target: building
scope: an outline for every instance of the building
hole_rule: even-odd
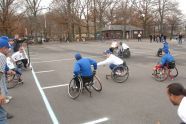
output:
[[[108,25],[102,29],[101,34],[101,35],[103,39],[120,39],[124,38],[128,39],[137,38],[137,36],[140,32],[143,36],[143,31],[145,31],[141,28],[140,28],[130,25]]]

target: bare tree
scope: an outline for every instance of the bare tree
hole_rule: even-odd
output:
[[[11,32],[8,32],[8,30],[10,27],[9,28],[10,24],[10,20],[13,15],[15,11],[13,10],[16,8],[13,8],[14,0],[1,0],[0,3],[0,27],[1,25],[0,29],[2,33],[3,34],[7,34]]]
[[[159,0],[156,2],[156,6],[159,17],[159,22],[160,30],[160,34],[163,34],[164,32],[163,25],[165,21],[165,18],[170,11],[171,9],[170,5],[171,7],[173,3],[174,4],[171,0]]]
[[[166,23],[166,25],[170,26],[171,36],[171,38],[174,34],[174,30],[175,32],[178,28],[178,27],[181,23],[183,16],[183,15],[179,9],[178,10],[179,6],[178,8],[178,3],[174,2],[176,3],[172,4],[171,9],[166,18],[167,25]]]
[[[38,26],[39,26],[37,19],[38,14],[42,9],[40,6],[41,0],[24,0],[24,4],[26,8],[26,11],[30,21],[31,25],[31,35],[34,35],[35,42],[36,40],[38,43],[37,35],[38,37],[39,30]]]
[[[152,14],[153,15],[154,8],[153,6],[155,5],[154,0],[132,0],[132,4],[133,3],[135,8],[139,14],[140,18],[141,19],[143,24],[142,23],[144,31],[144,36],[147,37],[147,35],[148,29],[146,29],[152,27],[149,25],[153,25],[151,24],[153,19],[153,18]]]

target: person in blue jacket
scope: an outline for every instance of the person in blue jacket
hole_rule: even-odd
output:
[[[163,42],[163,46],[162,50],[168,50],[169,52],[169,45],[166,39],[166,36],[164,36]]]
[[[163,50],[168,49],[169,51],[169,45],[166,39],[166,35],[165,37],[164,35],[162,39],[163,47],[158,49],[157,56],[160,56],[158,57],[162,56]]]
[[[164,49],[163,50],[164,54],[165,53],[162,57],[160,61],[160,64],[162,67],[165,66],[165,65],[170,63],[171,62],[175,62],[175,60],[173,56],[172,56],[167,48],[166,48]]]
[[[75,55],[75,59],[77,60],[74,65],[74,69],[73,74],[74,72],[74,77],[76,81],[77,84],[76,84],[78,88],[80,87],[78,78],[76,77],[81,76],[82,80],[85,85],[86,82],[90,82],[92,80],[93,76],[94,75],[97,68],[97,62],[95,60],[88,58],[83,58],[80,53],[76,53]],[[91,66],[93,66],[93,70],[94,69],[92,72]]]

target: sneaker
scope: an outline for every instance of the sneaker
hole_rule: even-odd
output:
[[[14,97],[11,96],[6,96],[6,99],[10,100]]]
[[[5,99],[5,104],[7,104],[11,101],[9,99]]]
[[[8,113],[7,114],[7,119],[10,119],[14,117],[12,114]]]

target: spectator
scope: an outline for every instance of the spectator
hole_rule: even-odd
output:
[[[138,42],[141,41],[141,33],[139,33],[138,36]]]
[[[20,50],[19,49],[22,45],[22,44],[25,40],[26,39],[21,39],[20,40],[19,35],[15,35],[14,43],[13,47],[14,45],[13,49],[15,53],[16,52]]]
[[[24,55],[23,47],[21,47],[20,46],[19,51],[15,52],[12,56],[12,58],[15,62],[17,65],[17,62],[21,61],[26,69],[28,66],[28,58],[27,60],[25,53]]]
[[[0,91],[1,89],[0,98],[0,124],[7,124],[7,119],[9,119],[13,117],[14,116],[10,114],[5,111],[1,105],[4,103],[8,103],[11,98],[12,100],[12,97],[7,95],[8,93],[8,91],[6,85],[5,73],[6,63],[6,55],[7,55],[9,51],[9,47],[8,40],[6,38],[0,37],[0,70],[1,74],[0,79]]]
[[[177,113],[180,118],[183,122],[179,124],[186,124],[186,90],[181,84],[177,83],[173,83],[167,86],[167,91],[169,99],[172,103],[173,105],[178,106],[178,108]]]
[[[180,33],[178,37],[178,41],[179,39],[178,44],[182,44],[182,37],[183,37],[181,33]]]
[[[149,35],[150,41],[150,43],[152,43],[153,35],[151,34]]]

